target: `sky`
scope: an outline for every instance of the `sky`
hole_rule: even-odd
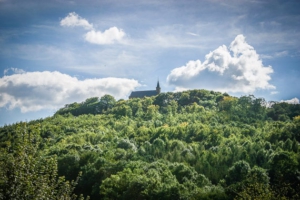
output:
[[[81,102],[90,97],[100,97],[106,94],[112,95],[117,99],[127,99],[132,90],[154,90],[159,79],[162,92],[173,92],[194,89],[204,89],[224,92],[237,97],[251,95],[271,101],[286,101],[290,103],[299,103],[300,95],[300,11],[299,13],[300,1],[292,0],[185,0],[121,0],[75,0],[71,1],[65,0],[0,0],[0,126],[52,116],[60,107],[75,102]]]

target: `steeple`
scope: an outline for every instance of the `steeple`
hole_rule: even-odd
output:
[[[160,94],[161,90],[159,82],[159,81],[158,79],[156,90],[157,94]]]

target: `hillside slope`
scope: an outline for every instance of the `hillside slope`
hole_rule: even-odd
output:
[[[56,154],[58,165],[58,175],[63,176],[68,180],[75,180],[80,172],[83,172],[74,193],[88,195],[93,199],[236,199],[251,198],[261,199],[286,198],[299,199],[300,169],[300,105],[293,105],[285,103],[274,103],[268,107],[264,99],[247,96],[238,98],[217,92],[202,90],[192,90],[178,93],[162,93],[155,97],[140,99],[121,100],[117,101],[110,95],[106,95],[100,98],[92,97],[81,103],[72,103],[58,110],[53,117],[24,123],[18,123],[0,128],[1,149],[12,149],[16,137],[20,136],[20,132],[16,131],[18,126],[22,128],[21,134],[26,135],[37,131],[36,140],[40,141],[38,149],[42,157],[52,157]]]

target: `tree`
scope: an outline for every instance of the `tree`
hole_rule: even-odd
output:
[[[229,113],[229,118],[232,119],[234,111],[235,106],[236,106],[238,100],[237,99],[237,98],[232,97],[228,96],[224,96],[222,101],[219,102],[219,109],[222,111],[227,111],[225,112]]]
[[[274,194],[270,187],[269,182],[269,178],[267,173],[265,169],[256,166],[251,169],[249,164],[244,161],[238,161],[228,170],[228,174],[226,177],[226,182],[227,186],[226,189],[228,194],[233,196],[235,200],[236,199],[270,199],[274,198]]]
[[[292,197],[296,195],[299,197],[299,195],[296,189],[300,185],[300,181],[299,179],[300,175],[299,168],[299,163],[298,163],[296,154],[292,152],[282,151],[274,154],[270,161],[270,175],[271,181],[275,187],[275,192],[285,193],[285,195],[291,198]]]
[[[112,109],[112,113],[117,114],[115,115],[119,117],[122,116],[126,116],[131,117],[132,115],[132,110],[130,106],[129,106],[125,100],[119,100]]]
[[[252,168],[247,177],[241,184],[243,185],[242,189],[238,194],[236,199],[270,199],[274,198],[274,196],[273,192],[270,187],[269,182],[269,178],[265,169],[256,166]]]
[[[158,113],[159,107],[160,106],[154,105],[150,105],[147,107],[147,111],[145,115],[146,119],[150,119],[149,120],[154,118],[158,116],[159,112]]]
[[[164,113],[166,112],[166,108],[174,98],[173,95],[173,93],[169,92],[167,93],[161,93],[155,97],[155,99],[153,103],[154,104],[159,106],[160,107],[160,111]]]
[[[135,161],[128,164],[125,169],[105,179],[100,187],[100,192],[103,199],[173,199],[180,199],[179,185],[176,179],[172,174],[167,165],[159,162],[154,162],[150,164],[143,162],[139,161]]]
[[[102,113],[110,109],[115,105],[116,101],[114,97],[110,95],[106,94],[107,95],[102,96],[100,99],[99,103],[98,112]]]
[[[291,113],[291,105],[285,102],[279,102],[281,103],[276,102],[272,104],[268,111],[267,115],[274,120],[285,121],[289,120],[289,116]]]
[[[243,160],[241,160],[237,162],[228,170],[228,174],[225,178],[226,183],[228,192],[229,194],[233,192],[235,196],[240,190],[241,192],[242,184],[242,183],[247,177],[250,172],[251,169],[249,163]]]
[[[55,156],[49,157],[41,155],[38,150],[39,142],[39,128],[38,126],[27,128],[27,123],[22,123],[17,125],[16,135],[14,135],[13,141],[9,142],[6,147],[0,149],[0,199],[63,199],[67,200],[76,198],[76,196],[72,194],[75,186],[78,180],[70,182],[65,181],[64,177],[58,177],[57,172],[57,162]]]

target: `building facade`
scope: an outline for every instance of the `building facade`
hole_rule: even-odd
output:
[[[159,94],[160,94],[161,90],[160,86],[159,81],[157,83],[156,90],[152,90],[140,91],[132,91],[132,92],[129,97],[129,99],[134,98],[141,98],[155,96]]]

